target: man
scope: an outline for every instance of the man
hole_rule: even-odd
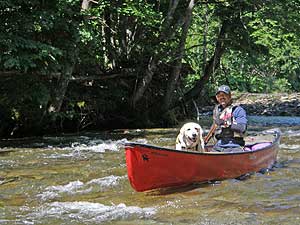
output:
[[[246,112],[242,107],[238,105],[234,105],[232,101],[230,88],[226,85],[221,85],[217,90],[216,95],[216,99],[218,103],[214,109],[213,113],[213,117],[214,123],[217,127],[215,133],[215,138],[218,140],[213,149],[216,151],[222,151],[226,152],[237,151],[242,151],[242,146],[246,145],[243,137],[247,127],[247,123]]]

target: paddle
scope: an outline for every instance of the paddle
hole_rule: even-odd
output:
[[[213,135],[217,127],[218,127],[217,124],[213,123],[212,128],[211,126],[210,130],[204,139],[204,144],[207,145],[207,144]]]

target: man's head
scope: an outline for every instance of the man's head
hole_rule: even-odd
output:
[[[231,92],[229,86],[225,85],[222,85],[217,89],[216,94],[216,99],[220,105],[224,108],[231,104],[232,100],[231,99]]]

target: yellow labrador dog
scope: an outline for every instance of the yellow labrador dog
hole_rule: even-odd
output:
[[[189,122],[189,123],[184,124],[181,128],[176,140],[176,149],[179,150],[192,150],[197,151],[204,152],[204,148],[203,131],[202,127],[198,124],[193,122]]]

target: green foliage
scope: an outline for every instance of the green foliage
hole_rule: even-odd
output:
[[[62,58],[67,56],[64,51],[69,48],[67,42],[74,42],[78,39],[77,20],[79,14],[74,10],[79,2],[79,0],[73,1],[25,1],[21,0],[15,1],[10,0],[5,3],[1,1],[0,10],[0,16],[1,20],[0,29],[0,47],[3,53],[0,56],[0,70],[15,70],[24,72],[37,71],[40,73],[47,73],[61,69]]]
[[[218,34],[218,30],[220,25],[220,21],[214,17],[215,7],[211,5],[204,7],[197,7],[193,15],[193,22],[191,25],[191,31],[187,39],[186,48],[186,54],[184,59],[187,64],[191,66],[191,67],[195,74],[189,74],[184,80],[184,88],[187,90],[193,86],[196,81],[200,79],[203,75],[205,63],[209,60],[209,58],[213,53],[214,49],[214,45]]]
[[[276,72],[274,75],[279,78],[277,84],[281,83],[284,87],[283,90],[291,90],[298,91],[300,90],[298,85],[291,85],[285,84],[284,80],[289,81],[290,84],[298,84],[300,80],[295,74],[297,74],[300,68],[299,60],[300,56],[300,38],[299,40],[300,31],[298,23],[296,22],[299,18],[299,10],[300,6],[297,1],[275,1],[275,5],[263,8],[257,12],[255,16],[251,15],[252,19],[249,23],[249,27],[252,31],[251,35],[254,39],[256,44],[265,47],[268,51],[268,56],[267,60],[273,67]],[[274,86],[274,89],[280,89]]]
[[[79,101],[81,102],[77,102],[77,106],[80,108],[84,108],[86,104],[85,101]]]
[[[288,92],[290,91],[292,86],[291,85],[289,81],[285,78],[279,78],[274,81],[274,86],[273,88],[275,92],[283,93],[284,92]]]
[[[38,42],[22,38],[23,37],[14,37],[6,35],[0,35],[0,45],[5,46],[4,48],[6,49],[3,55],[0,55],[0,61],[2,65],[2,70],[15,70],[27,72],[27,71],[34,70],[38,69],[41,73],[46,73],[52,67],[57,66],[57,57],[60,57],[62,55],[62,51],[52,46]]]
[[[84,97],[79,89],[68,91],[61,112],[52,115],[62,121],[67,120],[80,122],[97,111],[106,118],[114,114],[118,117],[122,106],[129,107],[132,94],[144,75],[150,61],[156,57],[158,62],[155,66],[152,82],[146,92],[139,110],[141,115],[153,105],[157,104],[156,100],[162,99],[171,72],[176,62],[181,31],[188,1],[179,1],[173,18],[166,27],[165,24],[170,4],[175,1],[105,0],[90,3],[90,9],[81,11],[81,0],[57,0],[43,1],[7,0],[0,2],[0,70],[14,75],[9,79],[2,78],[0,102],[10,110],[15,121],[29,127],[42,121],[47,112],[46,107],[65,72],[64,68],[74,68],[72,76],[90,76],[96,78],[97,86],[91,86],[89,90],[93,90]],[[230,85],[233,90],[255,92],[276,92],[300,91],[300,34],[299,19],[300,3],[295,0],[276,0],[272,1],[254,0],[243,1],[220,1],[196,2],[193,13],[193,18],[187,41],[180,81],[174,93],[189,91],[203,76],[204,67],[214,53],[219,32],[222,24],[226,24],[226,34],[223,40],[226,52],[222,55],[220,68],[214,72],[205,88],[212,93],[216,86],[225,83]],[[112,80],[110,84],[106,85],[109,74]],[[79,93],[79,97],[70,96],[70,94]],[[85,86],[82,81],[80,87]],[[89,117],[88,121],[95,121]]]
[[[300,51],[299,26],[296,21],[299,19],[299,3],[296,1],[276,1],[271,3],[263,1],[245,1],[241,2],[235,1],[225,1],[219,5],[210,4],[207,8],[197,9],[191,31],[191,35],[187,44],[188,48],[187,55],[185,59],[193,68],[196,74],[188,76],[186,80],[188,87],[192,87],[194,82],[202,76],[204,54],[206,52],[208,58],[212,57],[215,43],[215,38],[218,32],[217,28],[222,20],[227,20],[230,25],[228,31],[226,43],[227,49],[226,54],[222,57],[220,69],[215,72],[215,76],[211,78],[209,86],[212,87],[225,83],[229,84],[235,89],[240,91],[261,92],[286,91],[299,91],[299,65]],[[202,45],[203,41],[203,35],[206,35],[206,45]],[[205,32],[204,28],[206,23],[209,29]],[[205,52],[202,49],[206,48]]]
[[[1,87],[0,104],[6,108],[9,112],[11,117],[17,125],[18,127],[27,129],[27,128],[31,127],[38,130],[41,126],[42,120],[48,103],[50,98],[50,94],[47,85],[40,80],[36,76],[26,75],[18,75],[20,76],[9,77],[1,80]]]

